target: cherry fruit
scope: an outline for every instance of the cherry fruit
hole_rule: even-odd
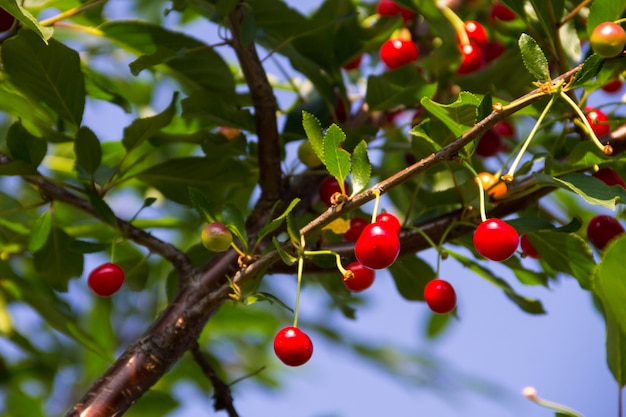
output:
[[[231,232],[222,222],[213,222],[206,225],[203,229],[201,235],[201,239],[203,246],[209,250],[215,252],[222,252],[226,250],[231,246],[233,239]]]
[[[626,44],[626,31],[619,25],[613,22],[603,22],[594,28],[590,36],[590,43],[591,47],[596,54],[604,58],[611,58],[621,54]]]
[[[604,92],[611,93],[615,93],[622,89],[623,84],[622,80],[618,78],[615,79],[610,81],[601,87]]]
[[[380,51],[380,57],[381,59],[389,69],[395,69],[415,61],[419,58],[419,52],[416,44],[410,40],[406,40],[398,38],[392,38],[394,39],[389,39],[382,44]]]
[[[602,250],[607,246],[609,242],[624,233],[624,229],[617,219],[608,215],[597,215],[592,218],[587,227],[587,236],[589,240],[597,249]]]
[[[516,16],[514,12],[505,5],[500,2],[495,2],[492,6],[489,13],[489,18],[493,23],[496,19],[507,22],[514,20]]]
[[[474,44],[478,46],[482,49],[484,49],[487,47],[489,42],[487,33],[483,25],[475,20],[464,21],[464,27],[468,37],[471,44]]]
[[[505,120],[498,122],[493,128],[493,130],[499,134],[504,137],[512,137],[516,135],[516,131],[514,126],[509,122]]]
[[[392,214],[387,212],[384,212],[377,215],[376,220],[377,223],[388,227],[392,230],[399,234],[401,230],[401,224],[397,218],[397,217]]]
[[[478,185],[478,181],[480,181],[484,189],[491,198],[498,198],[504,195],[507,191],[507,187],[505,182],[500,181],[492,174],[488,172],[480,172],[474,180]]]
[[[362,55],[357,56],[357,57],[343,65],[342,68],[346,70],[353,70],[359,68],[360,65],[362,61]]]
[[[300,366],[307,362],[312,357],[313,351],[313,345],[311,340],[308,335],[298,328],[291,325],[280,330],[275,336],[273,344],[276,355],[282,362],[289,366]]]
[[[88,287],[96,294],[103,297],[109,297],[118,291],[124,283],[124,272],[121,267],[114,263],[104,263],[93,270],[88,277]]]
[[[343,283],[351,292],[361,292],[368,288],[373,284],[375,277],[375,271],[362,265],[358,262],[354,262],[346,266],[347,273],[343,277]]]
[[[491,218],[480,223],[474,233],[473,240],[476,251],[481,255],[488,259],[495,261],[503,261],[511,257],[515,252],[519,244],[519,236],[516,229],[500,219],[495,218]]]
[[[337,194],[343,194],[340,186],[336,179],[331,176],[327,176],[320,185],[319,194],[321,200],[327,207],[331,207],[335,202]],[[348,184],[344,182],[344,191],[348,192],[347,191]]]
[[[600,137],[610,132],[610,128],[608,116],[605,113],[598,109],[588,107],[584,110],[586,110],[586,118],[596,136]]]
[[[497,40],[493,40],[488,43],[483,49],[484,58],[486,62],[490,62],[496,59],[502,55],[506,50],[506,46]]]
[[[489,157],[494,156],[505,149],[503,144],[501,135],[494,129],[488,129],[479,140],[475,150],[476,154],[482,157]]]
[[[541,257],[540,256],[536,249],[532,244],[529,239],[527,234],[523,234],[520,239],[520,245],[523,252],[528,256],[534,259],[538,259]]]
[[[444,314],[453,310],[456,305],[456,294],[452,285],[448,282],[444,280],[436,278],[428,282],[424,289],[424,297],[427,304],[432,311],[439,314]]]
[[[383,269],[389,267],[397,259],[400,249],[400,243],[398,235],[394,230],[385,225],[375,222],[366,226],[356,242],[354,249],[355,255],[358,261],[363,265],[371,269]]]
[[[483,67],[485,63],[484,56],[482,51],[478,45],[472,44],[467,44],[465,45],[461,45],[459,46],[462,57],[461,63],[457,69],[457,74],[468,74],[477,71]]]
[[[15,17],[2,8],[0,8],[0,32],[4,32],[9,30],[14,25],[15,21]]]
[[[411,10],[407,8],[400,6],[391,0],[381,0],[377,5],[377,13],[382,16],[394,16],[401,15],[403,20],[405,23],[413,18],[415,13]]]
[[[355,217],[350,220],[350,227],[348,231],[343,234],[343,239],[346,241],[356,241],[359,237],[366,226],[371,223],[368,220],[361,217]]]
[[[606,184],[610,186],[615,185],[619,185],[624,188],[626,188],[626,183],[622,177],[612,168],[608,167],[604,167],[592,174],[592,175],[602,181]]]

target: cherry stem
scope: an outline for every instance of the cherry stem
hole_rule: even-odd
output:
[[[373,194],[375,195],[375,199],[374,210],[373,208],[372,214],[371,223],[375,223],[379,207],[380,199],[380,190],[376,188],[375,190],[374,188]]]
[[[586,116],[580,108],[568,95],[563,92],[559,93],[563,99],[575,110],[578,115],[580,119],[584,124],[587,131],[595,145],[604,153],[604,146],[597,137],[590,124]]]
[[[478,176],[477,172],[475,170],[468,162],[464,160],[463,164],[473,175],[479,188],[479,205],[480,211],[481,221],[486,221],[487,217],[486,218],[485,201],[485,191],[482,182]]]
[[[297,327],[299,311],[299,307],[301,288],[302,279],[304,264],[304,253],[300,253],[298,256],[297,275],[297,288],[295,304],[295,309],[294,316],[293,327]],[[304,248],[305,246],[305,240],[304,235],[300,235],[301,247]]]
[[[337,267],[341,274],[344,275],[348,272],[347,271],[342,265],[341,260],[341,255],[338,253],[331,250],[320,250],[316,251],[304,251],[302,255],[309,256],[326,255],[330,255],[335,256],[336,260]]]
[[[446,19],[451,23],[454,28],[459,40],[460,45],[469,45],[470,41],[465,28],[465,24],[461,18],[448,6],[439,2],[438,2],[437,6]]]
[[[512,181],[514,177],[515,172],[524,154],[533,138],[538,130],[540,126],[556,99],[556,95],[552,95],[550,100],[540,115],[528,136],[525,140],[523,144],[511,166],[507,174],[503,176],[503,179],[508,182]],[[566,96],[562,92],[561,95]]]
[[[436,275],[439,276],[440,267],[441,259],[441,245],[437,245],[424,231],[417,227],[411,227],[411,229],[417,231],[426,241],[430,246],[437,250],[438,255],[437,260]]]
[[[531,393],[535,395],[525,395],[528,399],[532,401],[541,406],[555,410],[557,414],[561,414],[570,417],[584,417],[583,415],[576,411],[572,409],[561,404],[546,400],[541,398],[537,396],[536,391]]]
[[[67,18],[72,17],[90,9],[98,6],[107,2],[109,0],[97,0],[90,3],[85,4],[79,7],[73,8],[64,12],[58,14],[50,18],[43,20],[38,23],[42,26],[49,26],[53,25],[58,22]]]

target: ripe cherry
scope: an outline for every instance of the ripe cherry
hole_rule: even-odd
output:
[[[471,44],[467,44],[465,45],[460,45],[460,50],[462,57],[461,63],[457,69],[457,74],[468,74],[477,71],[483,67],[485,63],[484,56],[482,50],[477,45]]]
[[[114,263],[104,263],[93,270],[88,277],[88,285],[93,292],[98,295],[104,297],[109,297],[118,291],[124,283],[124,272],[121,267]]]
[[[348,231],[343,234],[343,239],[346,241],[356,241],[359,237],[364,229],[370,222],[370,221],[361,217],[355,217],[350,220],[350,227]]]
[[[592,218],[587,227],[587,236],[589,240],[597,249],[602,250],[607,246],[609,242],[624,233],[624,229],[617,219],[608,215],[597,215]]]
[[[600,110],[589,107],[586,107],[586,117],[593,131],[598,138],[610,132],[610,128],[608,116]]]
[[[380,55],[381,59],[389,69],[395,69],[415,61],[419,58],[419,52],[417,46],[413,41],[396,38],[392,39],[389,39],[382,44],[380,51]]]
[[[592,174],[592,175],[602,181],[606,184],[610,186],[615,185],[619,185],[624,188],[626,188],[626,183],[622,177],[612,168],[608,167],[604,167]]]
[[[488,129],[479,140],[475,150],[476,154],[482,157],[488,157],[493,156],[504,150],[504,147],[501,136],[493,129]]]
[[[617,78],[610,81],[606,84],[601,87],[603,91],[604,91],[608,93],[615,93],[621,90],[623,83],[621,79]]]
[[[456,294],[452,285],[448,282],[444,280],[436,278],[428,282],[424,289],[424,297],[427,304],[432,311],[439,314],[444,314],[453,310],[456,305]]]
[[[353,70],[359,68],[360,65],[362,61],[362,55],[357,56],[357,57],[343,65],[342,68],[346,70]]]
[[[366,226],[355,244],[354,250],[357,260],[363,265],[371,269],[383,269],[389,267],[396,259],[400,250],[400,241],[397,233],[386,225],[375,222]]]
[[[226,126],[222,126],[218,128],[218,133],[225,137],[227,140],[231,140],[241,135],[241,130],[238,128]]]
[[[15,22],[15,17],[2,8],[0,8],[0,32],[3,32],[8,31],[12,27]]]
[[[379,213],[376,218],[376,222],[382,225],[385,225],[398,234],[400,233],[401,229],[401,224],[397,218],[397,217],[392,214],[387,212]]]
[[[604,58],[611,58],[621,54],[626,44],[626,31],[619,25],[613,22],[603,22],[594,28],[590,36],[590,43],[591,47],[596,54]]]
[[[486,62],[490,62],[496,59],[502,55],[506,50],[506,48],[504,44],[497,40],[493,40],[488,43],[483,49],[484,58]]]
[[[495,2],[492,6],[489,13],[490,22],[494,22],[496,19],[504,21],[510,21],[514,20],[516,16],[514,12],[506,6],[500,2]]]
[[[519,235],[515,228],[511,226],[507,223],[497,218],[491,218],[480,223],[474,233],[473,240],[476,251],[483,256],[488,259],[496,261],[503,261],[511,257],[515,252],[519,244]]]
[[[233,239],[231,232],[222,222],[213,222],[206,225],[202,230],[201,237],[202,244],[209,250],[215,252],[222,252],[226,250],[231,246]]]
[[[504,195],[507,191],[507,187],[505,182],[500,181],[492,174],[488,172],[480,172],[474,180],[478,185],[478,181],[480,181],[484,189],[491,198],[498,198]]]
[[[538,259],[541,257],[540,256],[536,249],[532,244],[529,239],[527,234],[523,234],[520,239],[520,245],[523,252],[528,256],[534,259]]]
[[[497,133],[504,137],[512,137],[516,135],[516,131],[514,126],[509,122],[505,120],[501,120],[503,121],[498,122],[493,128]]]
[[[407,8],[400,6],[391,0],[381,0],[377,5],[377,13],[382,16],[394,16],[401,15],[403,20],[405,23],[413,18],[414,12]]]
[[[334,204],[334,200],[337,194],[342,194],[342,191],[337,181],[334,177],[328,175],[320,185],[319,195],[321,200],[326,206],[330,207]],[[348,186],[346,182],[344,182],[344,191],[347,191]]]
[[[469,39],[470,43],[478,46],[482,49],[486,48],[489,42],[487,33],[483,25],[475,20],[464,21],[465,30]]]
[[[298,328],[291,325],[280,330],[275,336],[273,345],[275,353],[280,360],[287,365],[292,366],[299,366],[304,364],[312,357],[313,351],[313,345],[311,340],[308,335]]]
[[[368,288],[373,284],[375,277],[375,271],[362,265],[358,262],[354,262],[345,267],[348,272],[343,277],[343,283],[351,292],[360,292]]]

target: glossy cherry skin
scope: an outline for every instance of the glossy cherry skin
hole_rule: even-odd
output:
[[[476,154],[482,157],[490,157],[496,155],[504,149],[502,138],[494,129],[488,129],[479,140],[475,150]]]
[[[333,205],[331,201],[332,197],[337,193],[342,193],[341,189],[336,179],[331,176],[326,177],[320,185],[319,194],[321,200],[327,207],[331,207]],[[344,188],[347,193],[348,185],[344,181]]]
[[[502,55],[506,50],[506,48],[504,44],[496,40],[493,40],[488,43],[483,49],[484,58],[486,62],[490,62],[496,59]]]
[[[620,91],[623,85],[623,83],[621,79],[617,78],[615,79],[610,81],[604,85],[602,86],[602,90],[606,92],[611,94]]]
[[[308,335],[298,328],[291,325],[280,330],[275,336],[273,345],[275,353],[282,362],[289,366],[300,366],[309,361],[313,353],[313,345],[311,340]]]
[[[470,43],[478,46],[482,49],[486,48],[489,42],[488,36],[486,31],[483,25],[475,20],[464,21],[465,30],[469,39]]]
[[[209,250],[215,252],[222,252],[227,250],[231,245],[233,241],[232,233],[230,231],[222,222],[213,222],[206,225],[203,229],[201,235],[201,239],[203,246]]]
[[[523,234],[520,239],[520,245],[523,252],[529,257],[534,259],[538,259],[541,257],[540,256],[535,247],[533,246],[528,237],[527,234]]]
[[[388,227],[392,230],[399,234],[401,230],[401,224],[397,217],[392,214],[387,212],[379,213],[376,218],[376,222],[380,224]]]
[[[606,134],[610,133],[610,128],[608,116],[600,110],[588,107],[584,110],[586,110],[586,117],[593,131],[598,138]]]
[[[360,65],[362,61],[362,55],[357,56],[357,57],[343,65],[342,68],[346,70],[353,70],[359,68]]]
[[[516,135],[516,130],[514,126],[509,122],[505,120],[498,122],[493,128],[493,130],[497,132],[499,134],[504,137],[512,137]]]
[[[599,250],[603,250],[608,244],[612,240],[624,233],[624,229],[617,219],[608,215],[597,215],[592,218],[587,227],[587,236],[590,242]]]
[[[400,6],[391,0],[381,0],[377,5],[377,13],[382,16],[394,16],[401,15],[403,20],[405,23],[413,18],[414,12],[407,8]]]
[[[356,241],[354,249],[357,260],[363,265],[371,269],[383,269],[389,267],[396,260],[400,250],[400,241],[397,233],[387,226],[379,224],[377,222],[369,224],[365,227],[358,240]]]
[[[350,227],[348,231],[343,234],[343,239],[346,241],[356,241],[359,237],[364,229],[370,222],[370,221],[361,217],[355,217],[350,220]]]
[[[428,282],[424,289],[424,297],[427,304],[432,311],[439,314],[443,314],[448,313],[454,309],[456,305],[456,294],[452,285],[448,282],[444,280],[436,278]]]
[[[0,32],[4,32],[8,30],[12,27],[15,22],[15,17],[2,8],[0,8]]]
[[[608,167],[604,167],[592,174],[592,175],[602,181],[606,184],[610,186],[615,185],[619,185],[624,188],[626,188],[626,183],[622,177],[612,168]]]
[[[516,16],[514,12],[505,5],[500,2],[495,2],[492,6],[490,10],[489,15],[491,22],[495,21],[496,19],[504,21],[510,21],[514,20]]]
[[[104,297],[108,297],[116,293],[120,289],[124,282],[124,272],[121,267],[114,263],[105,263],[92,270],[88,277],[88,285],[93,292],[98,295]]]
[[[380,51],[380,55],[381,59],[389,69],[395,69],[415,61],[419,58],[419,52],[416,44],[409,40],[404,40],[397,38],[393,39],[389,39],[382,44]]]
[[[373,284],[375,277],[375,271],[362,265],[358,262],[354,262],[344,267],[349,273],[343,276],[343,284],[352,292],[361,292],[368,288]]]
[[[589,39],[591,47],[596,54],[604,58],[611,58],[621,54],[626,44],[626,31],[619,25],[613,22],[603,22],[594,28]]]
[[[511,226],[507,223],[497,218],[491,218],[480,223],[474,233],[473,240],[476,251],[486,258],[495,261],[503,261],[511,257],[515,252],[519,244],[519,235],[515,228]]]
[[[467,74],[475,72],[482,68],[485,64],[484,56],[482,50],[477,45],[471,44],[466,45],[461,45],[460,50],[462,57],[461,63],[457,69],[457,74]]]
[[[504,195],[507,191],[507,187],[505,182],[500,181],[492,174],[488,172],[480,172],[475,178],[475,182],[480,181],[484,189],[487,193],[489,197],[494,198],[498,198]]]

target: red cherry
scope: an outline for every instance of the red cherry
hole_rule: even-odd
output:
[[[394,39],[389,39],[382,44],[380,51],[380,55],[381,59],[389,69],[395,69],[415,61],[419,58],[419,52],[416,44],[412,41],[396,38]]]
[[[99,296],[106,297],[111,296],[119,290],[123,284],[124,280],[124,271],[117,264],[111,263],[104,263],[93,270],[88,277],[88,285],[93,292]]]
[[[504,21],[510,21],[514,20],[516,16],[514,12],[506,6],[500,2],[497,2],[492,5],[489,14],[490,21],[494,22],[497,19]]]
[[[4,32],[8,30],[12,27],[15,22],[15,17],[2,8],[0,8],[0,32]]]
[[[486,31],[483,25],[476,21],[470,20],[464,22],[465,30],[469,39],[470,43],[478,46],[482,49],[488,46],[488,36]]]
[[[290,326],[282,329],[277,333],[274,339],[274,350],[278,358],[287,365],[292,366],[300,366],[307,362],[311,357],[313,353],[313,345],[309,336],[297,327]]]
[[[507,223],[497,218],[491,218],[480,223],[474,233],[473,240],[475,248],[479,254],[490,260],[499,261],[503,261],[511,257],[515,252],[519,244],[519,235],[515,228],[511,226]]]
[[[619,91],[622,87],[623,83],[621,79],[617,78],[615,79],[610,81],[602,87],[602,90],[608,93],[614,93]]]
[[[444,280],[436,278],[428,282],[424,289],[424,297],[427,304],[432,311],[436,313],[443,314],[447,313],[453,310],[456,305],[456,294],[452,285],[448,282]]]
[[[500,135],[493,129],[488,129],[483,135],[480,139],[476,147],[476,154],[482,157],[488,157],[493,156],[500,152],[504,150],[503,142]]]
[[[592,175],[602,181],[606,184],[610,186],[615,185],[619,185],[624,188],[626,188],[626,184],[624,180],[613,168],[608,167],[604,167],[592,174]]]
[[[356,241],[361,234],[363,230],[370,222],[370,221],[361,217],[355,217],[350,220],[350,227],[348,231],[343,234],[343,239],[346,241]]]
[[[586,117],[593,131],[598,138],[610,132],[610,128],[608,116],[600,110],[589,107],[586,107]]]
[[[342,192],[340,187],[336,179],[332,176],[328,176],[320,185],[319,194],[321,200],[326,206],[330,207],[334,204],[331,201],[333,196],[338,193],[341,194]],[[348,188],[348,184],[344,181],[344,189],[347,193]]]
[[[358,262],[354,262],[345,267],[346,270],[351,272],[351,276],[347,277],[344,274],[343,281],[344,285],[352,292],[360,292],[368,288],[373,284],[375,277],[375,271],[362,265]]]
[[[520,245],[523,252],[528,256],[534,259],[539,259],[540,257],[539,253],[537,251],[530,241],[527,235],[528,234],[523,234],[520,239]]]
[[[405,23],[413,18],[415,13],[411,10],[407,8],[398,5],[391,0],[381,0],[377,5],[377,13],[382,16],[394,16],[401,15],[403,20]]]
[[[599,56],[605,58],[612,58],[622,53],[626,43],[626,31],[619,25],[613,22],[603,22],[594,28],[590,36],[589,40],[592,50]]]
[[[392,230],[397,234],[399,234],[401,230],[401,224],[397,218],[397,217],[392,214],[387,212],[384,212],[377,215],[376,219],[376,223],[383,225],[390,228]]]
[[[355,58],[342,66],[343,69],[348,70],[352,70],[357,69],[360,65],[362,61],[362,55],[360,55]]]
[[[503,137],[512,137],[516,135],[516,131],[514,126],[512,124],[505,120],[499,122],[492,128]]]
[[[468,74],[476,71],[480,69],[484,66],[485,62],[483,52],[477,45],[470,44],[468,45],[461,45],[460,48],[462,59],[460,65],[457,69],[457,74]]]
[[[366,226],[360,236],[357,240],[354,249],[355,255],[358,261],[363,265],[371,269],[383,269],[389,267],[396,259],[400,250],[400,242],[397,233],[388,227],[375,222]]]
[[[340,123],[346,121],[350,107],[350,103],[348,101],[347,106],[341,94],[336,93],[336,99],[337,99],[334,110],[334,115],[335,121]]]
[[[587,227],[587,236],[590,242],[599,250],[603,250],[609,242],[624,233],[624,229],[617,219],[608,215],[597,215],[592,218]]]
[[[506,50],[506,46],[499,41],[495,40],[488,43],[483,49],[484,58],[486,62],[490,62],[494,60],[503,54]]]

